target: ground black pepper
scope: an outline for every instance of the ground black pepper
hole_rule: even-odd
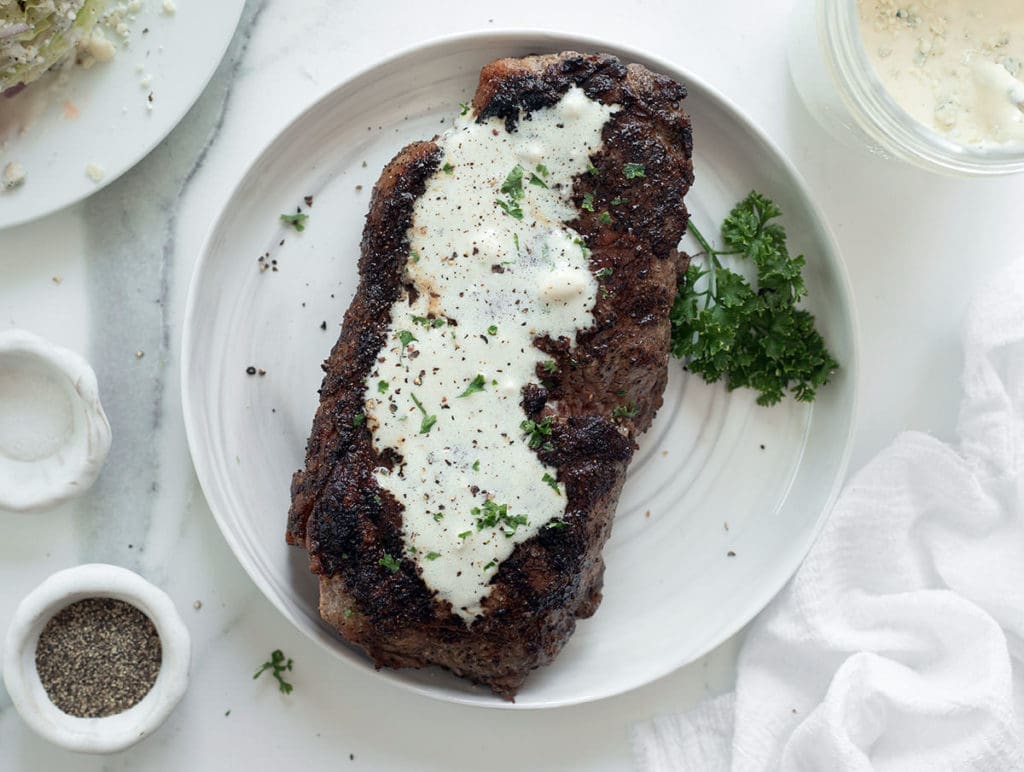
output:
[[[90,598],[67,605],[44,626],[36,648],[36,667],[47,696],[63,712],[79,717],[104,717],[123,712],[140,702],[152,688],[160,671],[162,652],[159,636],[152,622],[143,612],[126,602],[109,598]]]

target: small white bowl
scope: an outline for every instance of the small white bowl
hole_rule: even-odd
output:
[[[25,598],[17,608],[7,633],[3,658],[3,679],[14,706],[31,729],[50,742],[70,750],[91,753],[111,753],[129,747],[157,729],[181,699],[187,687],[190,658],[190,639],[188,631],[170,598],[159,588],[127,569],[107,564],[85,564],[53,574]],[[49,699],[36,668],[35,657],[39,637],[48,621],[63,608],[78,601],[96,597],[120,600],[136,607],[152,620],[160,639],[162,652],[161,668],[151,691],[136,705],[121,713],[102,718],[81,718],[64,713]]]
[[[111,442],[110,426],[100,402],[95,372],[82,357],[23,330],[0,332],[0,509],[28,512],[40,511],[86,491],[95,481],[107,457]]]

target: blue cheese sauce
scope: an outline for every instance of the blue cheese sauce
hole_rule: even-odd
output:
[[[536,366],[549,358],[532,344],[538,336],[575,340],[576,332],[591,327],[598,288],[581,237],[564,224],[578,215],[571,201],[573,177],[588,171],[590,155],[600,149],[602,128],[618,107],[598,104],[573,86],[556,105],[522,117],[515,132],[506,131],[503,119],[494,118],[480,124],[467,115],[437,140],[443,158],[414,207],[407,272],[416,294],[393,304],[386,345],[365,384],[365,418],[376,450],[395,449],[404,461],[393,470],[375,469],[376,481],[403,505],[403,535],[407,558],[415,561],[425,583],[468,623],[481,613],[491,578],[517,545],[546,527],[560,527],[566,499],[555,468],[542,463],[528,441],[543,442],[543,433],[527,434],[521,426],[527,418],[521,406],[523,385],[537,381]]]
[[[1017,146],[1024,143],[1024,2],[1017,0],[858,0],[860,31],[865,50],[886,90],[910,115],[933,130],[961,144],[982,148]]]

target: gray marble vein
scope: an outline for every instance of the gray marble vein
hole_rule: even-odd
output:
[[[92,356],[100,383],[106,384],[103,401],[113,429],[113,443],[104,473],[81,503],[81,512],[75,523],[82,562],[110,562],[139,569],[160,490],[160,434],[167,420],[181,420],[165,415],[165,394],[176,323],[168,308],[175,258],[178,205],[218,138],[231,100],[233,84],[244,62],[249,43],[266,3],[249,1],[228,51],[201,98],[164,142],[116,184],[98,193],[83,205],[87,232],[88,282],[94,329]]]

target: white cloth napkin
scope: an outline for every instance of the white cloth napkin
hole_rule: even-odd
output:
[[[1024,516],[1024,259],[987,283],[970,308],[965,335],[964,395],[958,425],[959,443],[952,447],[919,432],[905,432],[849,482],[822,533],[793,580],[752,625],[739,658],[736,692],[706,703],[687,715],[662,717],[633,729],[634,752],[639,768],[647,770],[995,770],[1024,770]]]

